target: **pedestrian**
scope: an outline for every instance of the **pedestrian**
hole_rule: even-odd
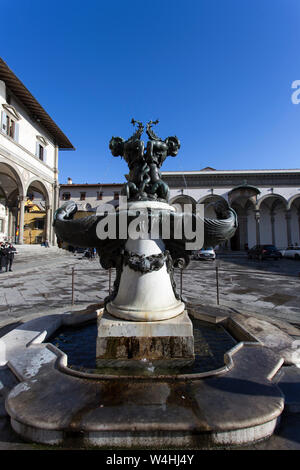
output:
[[[7,258],[7,262],[6,271],[12,271],[12,265],[14,260],[14,256],[17,252],[16,248],[11,244],[9,244],[8,247]]]
[[[4,250],[3,252],[4,248],[4,243],[2,242],[0,242],[0,272],[2,272],[2,268],[4,267]]]
[[[2,243],[0,251],[1,251],[0,256],[0,268],[1,268],[0,272],[2,272],[2,270],[4,267],[7,272],[8,254],[8,244],[6,243]]]
[[[44,246],[47,247],[49,247],[49,242],[47,238],[45,241],[45,242]]]

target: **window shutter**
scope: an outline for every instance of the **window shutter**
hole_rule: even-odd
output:
[[[19,123],[15,123],[15,126],[14,139],[16,142],[19,142]]]
[[[39,142],[36,142],[36,146],[35,155],[38,159],[39,157]]]
[[[7,128],[6,130],[7,124],[6,125],[7,120],[6,122],[7,116],[6,114],[3,110],[1,113],[1,131],[5,132],[6,134]]]
[[[45,147],[44,148],[44,158],[43,159],[44,163],[47,163],[47,151]]]

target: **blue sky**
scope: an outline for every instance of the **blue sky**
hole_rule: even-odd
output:
[[[144,122],[160,119],[156,132],[163,138],[175,134],[181,139],[181,150],[176,158],[168,158],[162,168],[166,171],[196,170],[209,166],[219,169],[299,168],[300,120],[300,105],[291,104],[292,81],[300,79],[300,0],[85,0],[55,0],[41,2],[36,0],[15,0],[1,4],[1,56],[62,129],[76,148],[76,152],[59,152],[60,183],[65,183],[69,175],[75,183],[123,182],[127,167],[122,159],[112,157],[107,146],[112,134],[128,138],[132,132],[131,117]]]

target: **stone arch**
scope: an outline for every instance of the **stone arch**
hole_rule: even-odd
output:
[[[192,211],[194,212],[196,209],[196,200],[190,196],[185,194],[180,194],[180,195],[173,197],[169,202],[170,205],[177,205],[181,206],[182,210],[185,204],[189,204],[192,205]]]
[[[199,204],[208,203],[214,202],[218,200],[223,200],[227,202],[225,198],[222,196],[215,194],[208,194],[203,196],[197,201]]]
[[[258,210],[260,210],[261,204],[267,200],[268,199],[275,198],[280,199],[285,207],[285,209],[287,209],[288,203],[286,199],[281,195],[276,193],[272,193],[263,196],[257,201],[256,208]]]
[[[291,209],[294,202],[298,199],[299,201],[299,208],[300,206],[300,194],[296,194],[289,198],[287,206],[288,211],[289,210]]]
[[[196,205],[196,200],[190,196],[185,194],[180,194],[180,195],[173,197],[169,202],[169,204],[191,204]]]
[[[37,192],[41,193],[44,196],[46,205],[50,205],[50,202],[51,200],[49,192],[43,180],[39,178],[34,176],[28,182],[26,188],[26,194],[25,192],[26,196],[30,187],[35,188]]]
[[[290,239],[289,241],[294,244],[298,244],[300,247],[300,194],[295,194],[295,195],[288,199],[288,212],[290,220]]]
[[[13,164],[6,158],[0,155],[0,182],[2,203],[0,204],[1,220],[1,224],[0,239],[7,239],[15,244],[18,239],[18,226],[20,218],[22,219],[25,190],[21,172],[18,166]]]
[[[225,198],[219,195],[215,194],[209,194],[204,196],[203,196],[199,199],[197,203],[200,204],[204,204],[204,213],[205,217],[211,218],[215,218],[216,216],[214,208],[214,203],[218,201],[223,201],[227,202]]]
[[[18,190],[18,196],[22,197],[26,195],[25,187],[23,183],[23,180],[22,175],[17,165],[13,165],[0,155],[0,174],[7,176],[9,178],[14,180]]]
[[[26,205],[26,209],[24,217],[24,243],[29,244],[39,244],[51,238],[51,219],[52,215],[50,199],[50,195],[45,183],[43,180],[35,176],[34,176],[28,181],[26,193],[27,197]],[[32,199],[28,198],[31,192],[40,194],[43,199],[36,198]]]
[[[288,204],[287,200],[281,195],[276,193],[272,193],[264,196],[258,201],[256,207],[258,218],[257,222],[259,226],[259,240],[260,244],[271,244],[275,245],[279,248],[285,248],[290,242],[291,235],[290,224],[290,215],[288,209],[287,211]]]

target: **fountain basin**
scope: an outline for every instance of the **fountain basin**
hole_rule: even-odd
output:
[[[270,381],[284,362],[274,352],[257,342],[240,342],[225,354],[223,367],[200,373],[159,374],[149,377],[138,373],[134,375],[117,375],[87,373],[69,368],[67,356],[54,346],[43,342],[65,322],[72,323],[72,315],[52,315],[28,322],[5,335],[2,339],[6,349],[7,364],[21,382],[9,392],[6,402],[6,409],[11,418],[12,428],[25,439],[41,443],[63,445],[71,438],[79,445],[106,447],[132,448],[140,446],[144,448],[174,448],[235,445],[248,443],[270,436],[273,432],[284,406],[284,400],[278,387]],[[82,314],[82,324],[88,319]],[[76,314],[76,322],[80,325],[80,319]]]

